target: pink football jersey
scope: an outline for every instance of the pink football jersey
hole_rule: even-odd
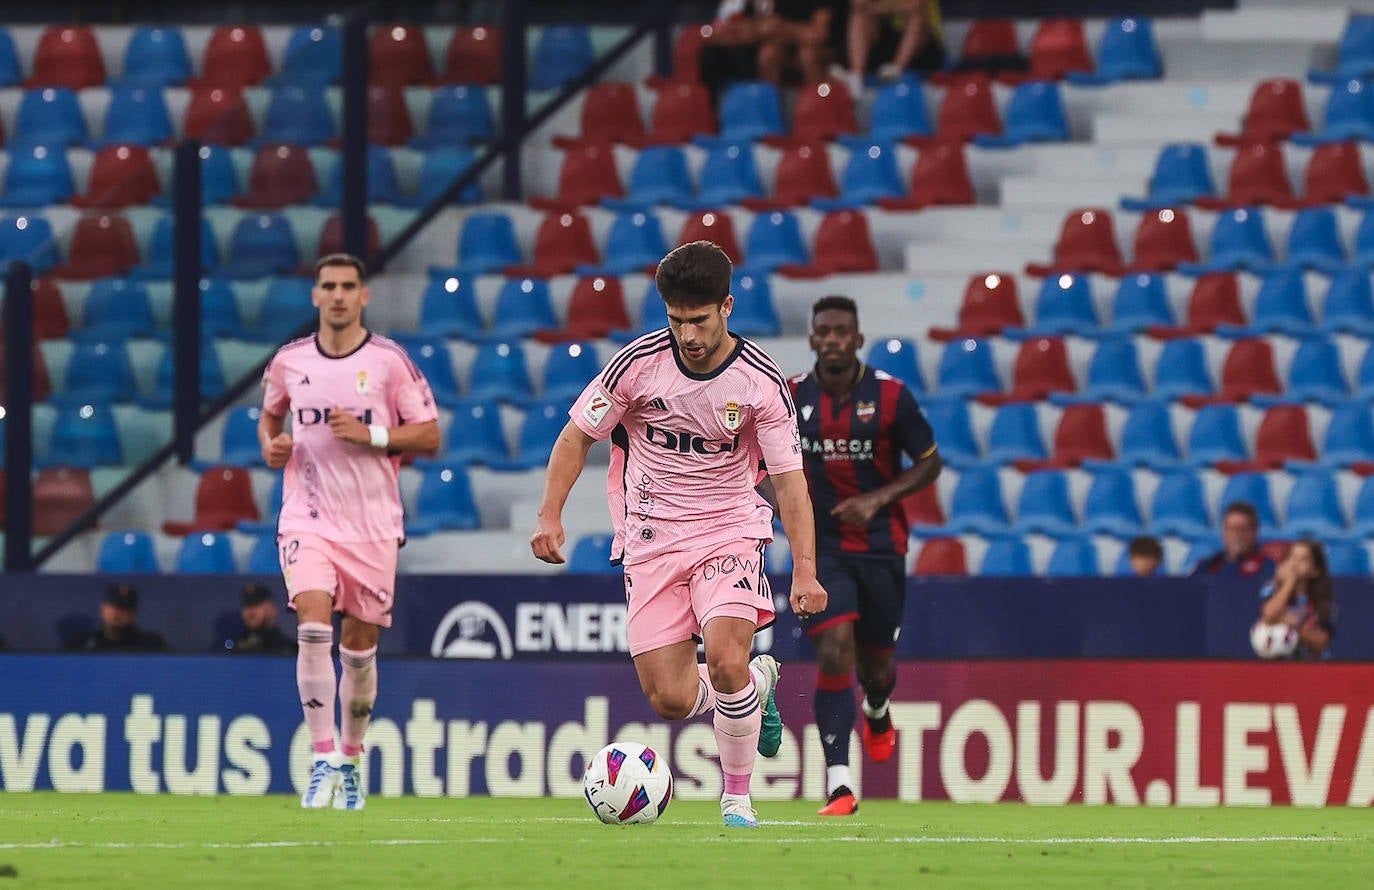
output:
[[[398,488],[400,454],[336,439],[327,423],[328,412],[336,408],[354,414],[366,425],[394,426],[437,420],[437,410],[427,381],[397,343],[371,332],[362,345],[347,355],[332,358],[321,351],[313,335],[287,343],[277,351],[263,374],[263,411],[289,418],[288,430],[294,438],[294,450],[285,470],[279,532],[308,532],[339,543],[403,539],[403,511]]]
[[[574,423],[589,436],[613,443],[608,492],[616,536],[612,554],[630,565],[674,550],[708,550],[720,544],[744,538],[772,540],[772,509],[755,490],[761,460],[772,474],[802,469],[802,457],[795,411],[784,376],[767,353],[745,338],[737,338],[732,353],[716,371],[704,375],[691,372],[681,363],[669,328],[641,337],[620,351],[586,388],[569,413]]]

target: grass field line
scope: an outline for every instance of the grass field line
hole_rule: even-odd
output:
[[[393,823],[476,824],[525,824],[544,823],[567,824],[585,824],[589,822],[589,818],[577,817],[526,817],[501,820],[473,816],[471,817],[393,817],[386,820]],[[832,827],[839,823],[834,821],[796,820],[763,820],[766,824],[774,826]],[[694,820],[672,819],[674,825],[717,825],[719,820]],[[859,820],[844,820],[845,825],[866,827],[873,824]]]

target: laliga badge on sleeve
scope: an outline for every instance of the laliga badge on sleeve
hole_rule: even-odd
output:
[[[592,394],[583,410],[583,415],[593,427],[599,428],[611,406],[611,402],[608,396],[598,387]]]

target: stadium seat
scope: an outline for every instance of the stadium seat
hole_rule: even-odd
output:
[[[924,377],[920,369],[916,344],[912,340],[905,338],[887,338],[875,341],[869,348],[864,362],[873,369],[883,371],[903,382],[914,392],[919,393],[925,390]]]
[[[922,147],[913,170],[909,190],[905,196],[893,198],[878,198],[877,205],[890,210],[915,210],[937,205],[971,205],[977,202],[962,143],[931,142]]]
[[[587,141],[570,143],[566,147],[560,169],[557,194],[551,197],[535,196],[528,201],[529,205],[542,210],[566,210],[583,206],[599,204],[604,198],[623,198],[624,192],[615,163],[613,149],[606,143]]]
[[[903,81],[883,86],[875,93],[870,110],[871,125],[868,136],[875,141],[890,142],[916,137],[926,137],[932,135],[932,131],[923,90],[920,85]]]
[[[226,25],[217,28],[211,33],[206,46],[202,63],[202,74],[196,83],[207,86],[240,88],[258,83],[268,76],[272,69],[261,30],[254,26]]]
[[[1362,544],[1340,541],[1328,541],[1326,545],[1326,550],[1328,569],[1333,576],[1365,577],[1369,575],[1371,570],[1370,556]]]
[[[782,116],[781,101],[777,88],[769,83],[758,81],[744,81],[730,84],[725,90],[720,101],[720,137],[729,140],[751,140],[782,136],[785,130]]]
[[[568,558],[566,573],[580,575],[621,573],[621,568],[611,565],[612,536],[607,534],[582,536],[574,544]]]
[[[411,144],[418,148],[431,148],[441,146],[463,146],[494,141],[495,127],[492,109],[485,89],[477,86],[454,85],[439,87],[432,91],[423,134],[412,137]]]
[[[253,139],[256,131],[241,89],[233,86],[206,86],[192,90],[183,123],[184,134],[187,138],[196,139],[208,145],[229,146],[241,146]]]
[[[456,337],[469,340],[479,339],[485,327],[477,305],[473,284],[474,278],[451,276],[432,277],[421,296],[420,319],[419,329],[431,335],[445,337]]]
[[[536,233],[531,264],[508,266],[505,271],[508,276],[545,278],[572,272],[577,268],[596,264],[599,258],[589,222],[585,216],[575,211],[555,212],[546,214]],[[542,327],[553,327],[551,312],[548,317],[550,322]]]
[[[316,256],[322,256],[345,251],[342,215],[336,212],[330,215],[321,228],[317,243]],[[356,252],[364,256],[374,256],[380,254],[382,248],[379,229],[373,216],[369,214],[366,218],[365,241],[365,248]],[[300,270],[306,273],[312,270],[307,269]]]
[[[374,85],[369,86],[367,93],[368,115],[367,142],[373,146],[405,146],[414,136],[414,125],[401,87]]]
[[[236,224],[231,234],[226,260],[220,272],[235,279],[253,279],[278,274],[291,274],[301,267],[300,253],[291,224],[287,217],[279,214],[244,215]]]
[[[75,206],[86,208],[121,209],[129,206],[144,205],[152,202],[162,190],[151,156],[146,148],[136,145],[122,145],[103,148],[97,152],[90,173],[87,194],[73,197],[70,202]]]
[[[440,198],[446,190],[471,168],[475,162],[475,155],[471,149],[461,146],[446,146],[427,150],[421,162],[418,192],[412,196],[403,196],[396,203],[402,206],[424,207]],[[451,199],[450,204],[476,204],[482,200],[480,180],[474,179]]]
[[[1374,296],[1372,292],[1369,271],[1362,267],[1356,266],[1338,271],[1331,277],[1327,291],[1322,301],[1320,329],[1327,334],[1350,333],[1368,336],[1374,334]]]
[[[1138,333],[1153,328],[1170,328],[1176,324],[1168,294],[1165,276],[1158,274],[1138,273],[1122,277],[1112,302],[1112,317],[1109,330],[1121,333]]]
[[[853,99],[847,86],[842,80],[834,79],[829,81],[804,85],[799,91],[793,114],[793,130],[791,138],[803,142],[831,142],[842,136],[853,135],[860,131],[855,113]]]
[[[838,198],[816,198],[811,202],[817,209],[826,210],[860,207],[877,202],[881,199],[898,199],[906,192],[896,164],[896,153],[893,146],[861,139],[847,139],[844,144],[849,148],[848,155],[840,181],[840,194]]]
[[[1120,203],[1125,210],[1150,210],[1189,204],[1203,197],[1215,197],[1216,193],[1206,148],[1199,143],[1184,142],[1165,145],[1160,151],[1147,186],[1147,195],[1143,198],[1123,198]]]
[[[1019,85],[1014,89],[1006,107],[1003,132],[999,135],[979,134],[972,139],[975,145],[992,148],[1009,148],[1030,143],[1067,142],[1070,138],[1070,127],[1058,84],[1035,81]]]
[[[1278,395],[1284,390],[1275,369],[1272,345],[1262,338],[1235,340],[1222,364],[1219,397],[1234,401],[1245,401],[1256,395]]]
[[[34,320],[34,336],[39,340],[64,339],[68,336],[70,329],[70,322],[63,299],[62,290],[56,281],[50,277],[38,277],[33,280],[32,285]]]
[[[403,200],[391,152],[387,148],[370,144],[367,149],[367,204],[402,204]],[[312,200],[316,205],[333,208],[340,206],[342,201],[343,157],[341,153],[331,156],[322,190]],[[439,183],[442,187],[448,183]]]
[[[180,574],[233,574],[237,572],[237,567],[229,537],[225,534],[208,531],[201,531],[189,535],[184,539],[178,551],[176,560],[175,571]]]
[[[517,437],[517,456],[513,461],[491,466],[496,470],[521,471],[545,467],[548,463],[552,449],[560,433],[568,422],[568,403],[563,401],[544,401],[531,402],[526,408]]]
[[[1367,539],[1374,531],[1374,476],[1366,476],[1360,484],[1355,496],[1350,534],[1356,540]]]
[[[1111,461],[1114,455],[1109,437],[1105,412],[1100,404],[1081,403],[1064,406],[1053,437],[1050,462],[1056,468],[1076,467],[1088,461]]]
[[[400,23],[390,24],[378,23],[371,30],[368,41],[369,84],[393,87],[434,84],[436,78],[424,32],[421,28]]]
[[[318,190],[318,178],[308,150],[303,146],[283,144],[269,144],[257,149],[249,176],[249,190],[232,201],[236,206],[252,209],[278,209],[289,205],[308,203]]]
[[[239,523],[238,531],[245,534],[266,537],[274,539],[277,532],[278,520],[283,501],[284,473],[278,472],[272,474],[273,478],[272,487],[264,506],[262,518],[256,522],[244,520]],[[270,572],[277,572],[280,568],[272,568]]]
[[[605,239],[605,247],[600,265],[581,266],[576,270],[578,275],[620,275],[654,269],[661,258],[668,252],[658,216],[654,213],[633,210],[619,213],[612,222]]]
[[[542,398],[546,401],[560,403],[566,408],[582,391],[600,370],[601,365],[593,344],[587,341],[558,344],[550,350],[543,372]]]
[[[923,543],[918,553],[911,574],[921,576],[937,576],[941,575],[962,576],[968,574],[967,559],[963,543],[956,538],[930,538]]]
[[[464,222],[458,245],[459,268],[466,274],[478,274],[498,271],[521,262],[521,256],[511,218],[502,212],[483,212],[469,215]]]
[[[739,269],[734,274],[730,292],[735,299],[730,318],[730,329],[747,338],[777,337],[781,332],[781,324],[766,275],[754,273],[747,269]]]
[[[1192,335],[1215,332],[1219,327],[1229,325],[1243,327],[1249,324],[1240,300],[1239,284],[1235,274],[1230,272],[1217,272],[1200,275],[1196,280],[1187,304],[1182,332]]]
[[[169,113],[160,88],[137,86],[114,87],[110,92],[110,101],[106,111],[100,144],[106,146],[125,145],[158,146],[168,142],[172,135],[172,127]]]
[[[58,278],[85,280],[127,273],[139,263],[140,257],[137,243],[129,220],[120,215],[103,213],[80,217],[74,226],[68,250],[68,262],[53,271]]]
[[[1294,354],[1284,397],[1296,401],[1311,401],[1331,404],[1345,401],[1351,394],[1345,380],[1339,347],[1331,338],[1315,337],[1302,340]]]
[[[500,410],[496,401],[465,401],[455,407],[451,424],[443,440],[446,446],[442,459],[451,464],[498,464],[509,460],[507,447],[500,418]]]
[[[123,463],[120,441],[112,412],[106,403],[96,400],[86,404],[58,405],[45,462],[49,465],[89,468],[100,466],[117,466]]]
[[[1224,505],[1241,501],[1250,503],[1255,507],[1259,515],[1262,534],[1264,529],[1275,529],[1278,525],[1276,514],[1271,496],[1271,490],[1268,478],[1263,473],[1240,473],[1230,477],[1223,488],[1218,503]]]
[[[1296,203],[1292,185],[1289,179],[1283,149],[1278,143],[1255,142],[1242,145],[1237,148],[1228,173],[1226,193],[1218,196],[1200,196],[1194,200],[1198,206],[1208,209],[1218,209],[1264,205],[1291,207]]]
[[[11,35],[7,29],[0,29],[0,87],[10,87],[19,85],[22,80],[22,66]]]
[[[338,83],[342,74],[342,35],[337,27],[318,25],[304,25],[294,29],[289,36],[284,50],[281,65],[274,79],[280,83],[311,87],[325,87]]]
[[[1368,91],[1368,83],[1359,77],[1332,84],[1325,103],[1321,128],[1308,132],[1293,133],[1291,140],[1297,145],[1316,145],[1332,141],[1355,140],[1368,140],[1374,137],[1374,104]]]
[[[1357,373],[1357,381],[1358,395],[1362,398],[1369,398],[1374,395],[1374,347],[1365,349]]]
[[[1133,404],[1121,428],[1118,461],[1125,465],[1144,466],[1161,469],[1177,466],[1180,462],[1180,452],[1174,436],[1168,403],[1160,401],[1144,401]]]
[[[76,336],[78,340],[94,343],[100,342],[119,343],[131,337],[150,337],[155,334],[156,326],[149,296],[142,284],[133,279],[112,277],[93,281],[82,306],[82,325]]]
[[[1299,473],[1289,493],[1285,513],[1284,532],[1286,536],[1306,536],[1321,540],[1341,539],[1346,535],[1347,523],[1340,502],[1340,497],[1334,477],[1323,471]]]
[[[1022,533],[1036,533],[1058,536],[1073,534],[1077,528],[1077,522],[1071,505],[1067,478],[1064,473],[1052,470],[1043,470],[1026,474],[1019,498],[1016,514],[1015,531]]]
[[[633,83],[608,81],[593,84],[587,90],[581,107],[579,136],[556,136],[553,140],[554,146],[565,149],[582,142],[593,142],[601,144],[621,143],[636,146],[644,145],[646,138],[644,123],[639,111],[639,100]]]
[[[1187,462],[1196,467],[1206,467],[1221,461],[1247,461],[1249,456],[1236,406],[1229,404],[1209,404],[1198,409],[1188,436]]]
[[[1224,336],[1248,333],[1286,333],[1298,335],[1310,332],[1313,324],[1302,270],[1291,268],[1277,268],[1263,274],[1255,300],[1252,319],[1248,325],[1238,328],[1223,325],[1218,327],[1218,333]]]
[[[443,74],[444,82],[450,84],[470,84],[485,85],[498,83],[500,79],[502,44],[502,32],[500,28],[479,25],[471,27],[458,27],[454,29],[447,50]]]
[[[405,526],[408,535],[421,536],[440,531],[480,529],[481,521],[466,468],[461,465],[430,466],[422,471],[416,492],[414,515],[407,520]]]
[[[1047,563],[1045,573],[1046,577],[1094,577],[1100,574],[1098,562],[1099,558],[1096,546],[1091,540],[1072,538],[1059,540],[1055,546]]]
[[[1058,81],[1063,79],[1071,72],[1087,73],[1093,71],[1094,65],[1088,49],[1082,20],[1073,18],[1047,18],[1039,23],[1031,39],[1029,51],[1029,71],[1023,76],[1005,73],[1000,77],[1013,83],[1028,78],[1038,81]]]
[[[940,139],[967,143],[979,135],[997,136],[1002,134],[1002,123],[998,114],[990,81],[981,77],[971,77],[952,84],[947,88],[938,112],[935,136]],[[908,140],[918,145],[929,137],[915,136]]]
[[[793,144],[784,148],[776,172],[772,195],[760,198],[745,198],[741,203],[750,210],[765,211],[806,205],[819,198],[832,199],[838,197],[839,191],[832,172],[828,153],[823,145]]]
[[[1124,265],[1116,239],[1111,215],[1103,209],[1087,208],[1070,211],[1064,222],[1049,265],[1029,263],[1026,267],[1027,274],[1042,277],[1055,272],[1095,272],[1111,275],[1121,275]]]
[[[64,146],[81,145],[87,143],[87,128],[74,91],[64,87],[45,87],[24,92],[18,106],[11,140],[12,144],[29,146],[42,145],[54,150]]]
[[[1162,76],[1163,67],[1151,20],[1144,17],[1122,17],[1108,21],[1099,43],[1096,68],[1093,72],[1067,71],[1066,78],[1069,83],[1079,85],[1102,85],[1125,80],[1156,79]]]
[[[239,406],[228,411],[225,416],[225,421],[221,436],[221,454],[219,463],[229,467],[260,468],[264,466],[256,430],[260,415],[260,409],[255,406]]]
[[[1310,155],[1305,173],[1302,203],[1307,206],[1344,202],[1348,201],[1363,205],[1368,203],[1370,190],[1368,181],[1365,175],[1359,146],[1353,142],[1333,142],[1317,146]]]
[[[991,464],[1005,464],[1020,460],[1043,461],[1049,456],[1040,429],[1039,417],[1035,403],[1027,401],[1002,405],[997,411],[988,432],[988,444],[984,459]]]
[[[203,471],[198,483],[195,495],[194,517],[190,522],[174,521],[164,522],[162,528],[166,534],[180,536],[196,531],[235,530],[240,520],[255,521],[259,520],[259,512],[253,495],[252,480],[248,470],[241,467],[223,465]]]
[[[61,87],[76,90],[103,85],[107,78],[96,35],[89,26],[49,26],[39,35],[32,61],[32,74],[25,84],[28,88]]]
[[[712,139],[707,144],[706,156],[699,174],[700,187],[695,199],[684,202],[683,206],[707,210],[723,208],[750,198],[761,198],[763,191],[756,168],[752,146],[747,142],[732,142]]]
[[[257,536],[249,552],[248,561],[245,569],[248,574],[259,575],[278,575],[281,571],[279,559],[280,555],[276,543],[275,534],[268,533]]]
[[[52,271],[57,264],[56,244],[50,223],[43,217],[23,214],[0,216],[0,268],[8,268],[9,261],[21,259],[30,264],[35,274],[44,274]]]
[[[966,285],[958,315],[956,329],[933,327],[929,333],[930,338],[938,342],[947,342],[957,338],[994,336],[1009,328],[1024,328],[1026,324],[1019,301],[1017,280],[1009,273],[988,272],[971,275]]]
[[[430,335],[406,339],[406,346],[412,360],[429,383],[436,402],[443,407],[451,408],[463,402],[449,352],[442,339],[437,336],[439,332],[425,331]]]
[[[997,375],[991,347],[985,340],[973,338],[950,341],[942,353],[937,374],[936,391],[948,396],[973,396],[1000,389],[1001,385]]]
[[[909,523],[913,526],[918,527],[924,532],[930,529],[939,528],[945,525],[944,513],[941,507],[936,486],[929,485],[902,499],[900,503]]]
[[[145,87],[158,91],[167,86],[178,86],[187,82],[192,77],[192,67],[181,29],[176,27],[145,26],[134,29],[125,50],[120,83],[127,86]]]
[[[1134,239],[1132,269],[1147,272],[1164,272],[1171,271],[1182,265],[1198,263],[1199,258],[1188,215],[1185,211],[1169,208],[1145,212],[1140,221]]]
[[[3,188],[0,192],[0,208],[39,208],[56,204],[66,204],[72,196],[74,189],[65,149],[59,146],[25,145],[11,148],[8,153],[8,164],[5,170]]]
[[[484,334],[487,338],[497,340],[516,340],[529,336],[540,330],[554,328],[556,324],[547,281],[537,278],[509,278],[502,286],[497,296],[491,328]]]
[[[680,28],[673,43],[672,58],[672,79],[668,83],[685,81],[696,82],[700,81],[700,51],[713,31],[712,25],[704,24],[699,26],[691,26]]]
[[[938,82],[963,77],[976,72],[1023,71],[1028,70],[1028,60],[1021,54],[1015,22],[1008,18],[978,18],[973,21],[965,35],[960,51],[958,61],[951,73],[937,72],[932,79]]]
[[[336,127],[322,89],[289,85],[272,88],[260,134],[260,141],[267,143],[286,143],[307,146],[318,146],[326,144],[336,136]]]
[[[155,221],[149,241],[148,253],[143,263],[133,271],[134,276],[143,280],[164,280],[172,278],[174,263],[174,220],[171,214],[163,214]],[[220,265],[219,251],[214,232],[207,218],[201,217],[201,271],[206,274],[217,270]]]
[[[982,458],[978,444],[973,434],[968,405],[961,397],[950,398],[934,397],[921,399],[921,408],[935,434],[942,461],[951,466],[961,467],[981,462]]]
[[[860,210],[841,209],[829,212],[821,220],[815,235],[811,263],[802,265],[786,264],[776,270],[785,277],[815,278],[840,273],[876,272],[879,268],[879,261],[866,214]]]
[[[1295,214],[1288,241],[1286,267],[1313,269],[1328,274],[1336,273],[1348,265],[1335,211],[1332,207],[1320,206],[1301,209]]]
[[[1033,574],[1029,546],[1019,538],[998,538],[989,542],[981,563],[978,574],[983,577],[1025,577]]]
[[[1335,69],[1327,71],[1310,71],[1308,77],[1319,82],[1332,82],[1351,77],[1362,77],[1374,73],[1374,16],[1364,15],[1349,15],[1337,47],[1337,63]]]
[[[1010,527],[998,471],[990,466],[962,469],[954,489],[947,524],[950,531],[986,534],[1005,533]]]
[[[1089,334],[1100,328],[1093,299],[1090,276],[1064,273],[1043,279],[1035,304],[1035,322],[1033,330],[1040,335]]]
[[[611,335],[614,331],[628,331],[632,326],[625,303],[622,284],[618,278],[603,276],[581,277],[573,287],[566,312],[565,328],[540,332],[534,337],[545,342],[597,339]]]
[[[616,209],[642,209],[660,204],[692,206],[694,192],[683,150],[676,145],[648,146],[640,151],[630,174],[624,198],[603,200],[606,206]]]
[[[40,536],[50,536],[59,534],[96,504],[90,475],[85,468],[58,466],[40,469],[34,480],[32,489],[33,505],[33,534]]]
[[[1152,499],[1150,528],[1155,535],[1174,535],[1186,538],[1200,538],[1211,534],[1211,523],[1201,480],[1191,471],[1165,473],[1160,479]]]
[[[1342,404],[1333,410],[1326,429],[1322,452],[1322,462],[1329,466],[1345,467],[1360,462],[1370,460],[1374,453],[1374,416],[1367,402],[1360,400],[1353,400]]]
[[[1254,459],[1236,466],[1219,464],[1217,468],[1224,472],[1276,470],[1282,468],[1287,461],[1314,462],[1317,458],[1306,409],[1301,405],[1273,405],[1265,410],[1254,439]]]
[[[648,139],[650,143],[662,145],[688,142],[699,136],[717,133],[717,123],[710,96],[703,84],[694,81],[671,81],[658,87],[656,100],[651,116]]]
[[[1084,389],[1084,398],[1102,402],[1116,402],[1129,404],[1145,397],[1147,391],[1140,365],[1138,351],[1135,343],[1129,336],[1101,338],[1088,364]]]
[[[96,571],[103,574],[157,574],[160,570],[156,557],[151,536],[145,531],[108,532],[102,538],[96,560]]]
[[[1242,207],[1222,211],[1217,215],[1210,239],[1209,259],[1202,263],[1181,265],[1178,271],[1191,275],[1199,275],[1208,272],[1242,269],[1259,272],[1268,268],[1274,262],[1274,252],[1266,230],[1264,216],[1259,209]]]
[[[489,400],[518,403],[526,402],[532,395],[524,350],[518,342],[493,342],[482,345],[472,363],[469,390],[469,398],[476,401]]]
[[[201,310],[201,322],[202,336],[207,339],[222,338],[243,339],[245,335],[243,322],[234,290],[227,280],[216,277],[202,277],[199,283]]]
[[[706,210],[697,212],[687,218],[678,237],[679,245],[701,240],[710,241],[720,248],[735,265],[742,265],[743,253],[740,248],[732,217],[729,214]]]
[[[1047,398],[1051,393],[1071,393],[1078,389],[1069,363],[1066,345],[1062,339],[1036,336],[1026,340],[1021,344],[1012,368],[1012,386],[1007,393],[992,393],[983,395],[983,400],[990,403],[999,403],[1014,400],[1039,400]]]
[[[154,391],[150,395],[138,401],[143,407],[158,410],[170,409],[173,405],[176,378],[173,351],[170,347],[163,351],[156,368]],[[213,400],[222,395],[227,387],[224,375],[216,350],[208,348],[201,352],[199,361],[200,375],[200,394],[202,402]]]
[[[1096,469],[1086,495],[1081,530],[1089,534],[1103,534],[1126,538],[1140,534],[1144,524],[1140,511],[1134,481],[1130,471],[1119,466],[1104,466]]]
[[[1233,134],[1218,133],[1215,140],[1218,145],[1237,146],[1249,143],[1269,143],[1287,141],[1293,134],[1310,131],[1310,124],[1303,97],[1302,85],[1295,80],[1286,78],[1275,78],[1262,81],[1254,88],[1247,110],[1242,119],[1241,132]]]
[[[596,60],[588,27],[582,24],[545,26],[536,40],[532,54],[529,88],[536,91],[560,89],[583,74]]]

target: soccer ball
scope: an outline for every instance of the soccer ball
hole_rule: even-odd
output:
[[[1297,645],[1299,637],[1296,629],[1285,623],[1268,625],[1261,619],[1251,628],[1250,639],[1255,654],[1264,659],[1280,659],[1292,654]]]
[[[591,759],[584,776],[584,790],[587,801],[598,818],[605,824],[647,824],[656,821],[666,809],[672,797],[672,777],[665,760],[650,748],[634,742],[615,742],[602,749]]]

